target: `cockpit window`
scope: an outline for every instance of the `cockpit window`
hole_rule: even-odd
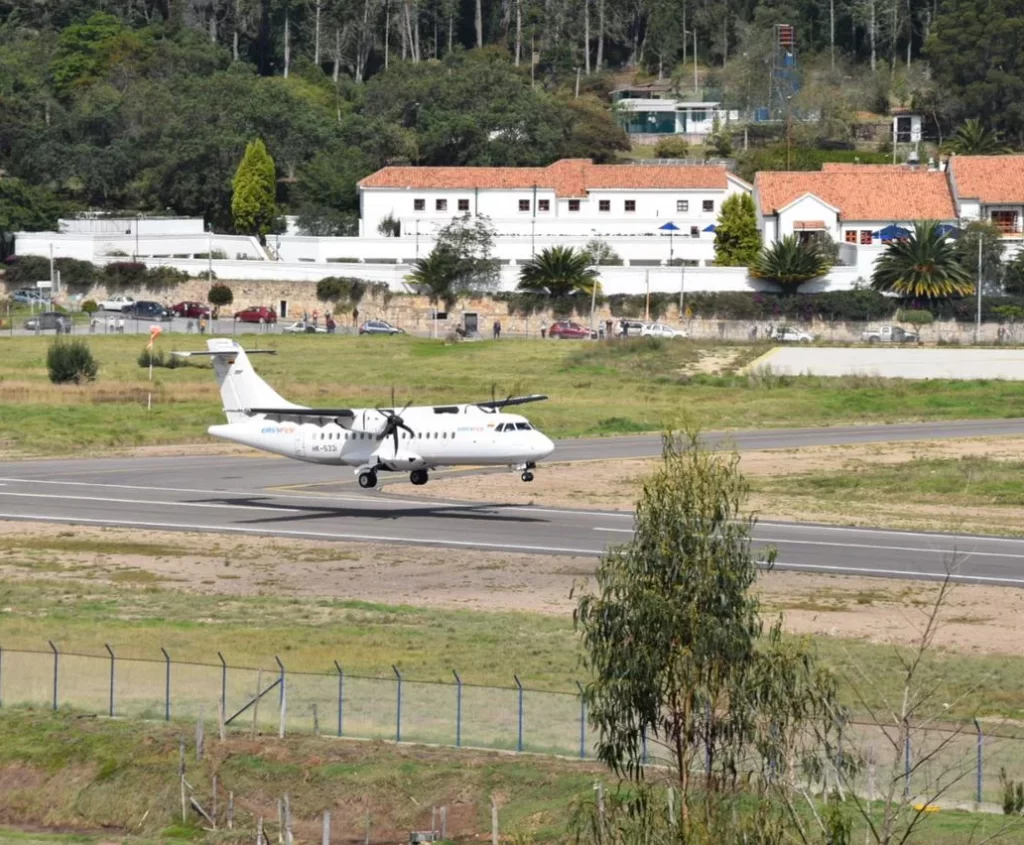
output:
[[[517,430],[523,431],[527,431],[532,430],[532,426],[528,423],[516,423],[515,426]]]

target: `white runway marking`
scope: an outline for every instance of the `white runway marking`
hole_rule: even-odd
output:
[[[267,536],[283,536],[314,539],[345,540],[395,543],[400,544],[424,544],[465,548],[493,549],[516,552],[537,552],[592,556],[602,555],[604,550],[566,548],[421,538],[415,539],[382,535],[372,535],[242,527],[233,525],[199,526],[179,523],[48,516],[5,513],[0,512],[0,518],[26,521],[102,525],[114,527],[124,527],[181,530],[206,533],[237,533]]]
[[[883,551],[895,551],[934,554],[938,552],[948,553],[968,557],[990,557],[1012,559],[1024,559],[1024,555],[1018,554],[976,551],[971,549],[952,548],[945,550],[937,548],[927,548],[896,546],[856,543],[843,543],[825,542],[813,540],[801,540],[761,537],[753,537],[756,542],[790,544],[843,548],[856,548]]]
[[[298,509],[250,505],[243,505],[223,503],[207,503],[168,501],[151,501],[132,499],[64,495],[58,494],[24,493],[5,492],[0,492],[0,497],[7,498],[14,497],[25,498],[67,500],[74,501],[101,503],[112,503],[142,505],[155,505],[173,507],[180,507],[271,511],[277,513],[300,513]]]
[[[786,563],[777,561],[773,567],[777,569],[794,569],[815,572],[830,572],[855,575],[874,575],[890,577],[901,577],[913,579],[925,579],[941,581],[948,577],[951,582],[970,582],[989,583],[1020,586],[1024,587],[1024,579],[1016,579],[990,576],[951,574],[922,571],[833,566],[813,564]]]

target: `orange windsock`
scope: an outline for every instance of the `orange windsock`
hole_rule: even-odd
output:
[[[147,350],[152,350],[154,344],[156,339],[163,331],[162,327],[157,325],[150,325],[150,338],[147,346]]]

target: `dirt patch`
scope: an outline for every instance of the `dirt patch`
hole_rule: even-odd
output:
[[[36,525],[28,535],[23,524],[0,521],[0,578],[23,581],[39,578],[162,589],[228,596],[268,595],[314,599],[362,600],[375,603],[489,611],[524,611],[568,616],[574,607],[571,588],[592,577],[598,563],[594,559],[294,540],[286,544],[259,538],[225,538],[201,534],[147,533],[156,554],[117,552],[117,543],[138,541],[138,537],[125,530]],[[758,586],[768,611],[785,613],[786,629],[796,633],[906,643],[915,641],[936,585],[874,578],[774,572],[761,578]],[[962,584],[953,589],[936,642],[939,647],[974,653],[1018,654],[1024,627],[1024,591]],[[58,545],[72,533],[77,542],[96,541],[97,550],[51,553],[39,549],[40,539]],[[34,543],[33,549],[19,552],[19,541]],[[178,550],[174,556],[159,551],[173,547]]]

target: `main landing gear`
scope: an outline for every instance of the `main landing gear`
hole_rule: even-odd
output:
[[[427,483],[429,479],[428,471],[425,469],[419,469],[411,472],[410,475],[410,482],[414,485],[421,486]]]
[[[533,462],[529,462],[529,463],[514,465],[514,469],[521,470],[521,481],[528,483],[534,481],[534,475],[532,470],[536,468],[536,464]]]
[[[365,469],[360,471],[357,477],[359,486],[364,489],[371,489],[376,487],[378,482],[377,472],[373,469]]]

